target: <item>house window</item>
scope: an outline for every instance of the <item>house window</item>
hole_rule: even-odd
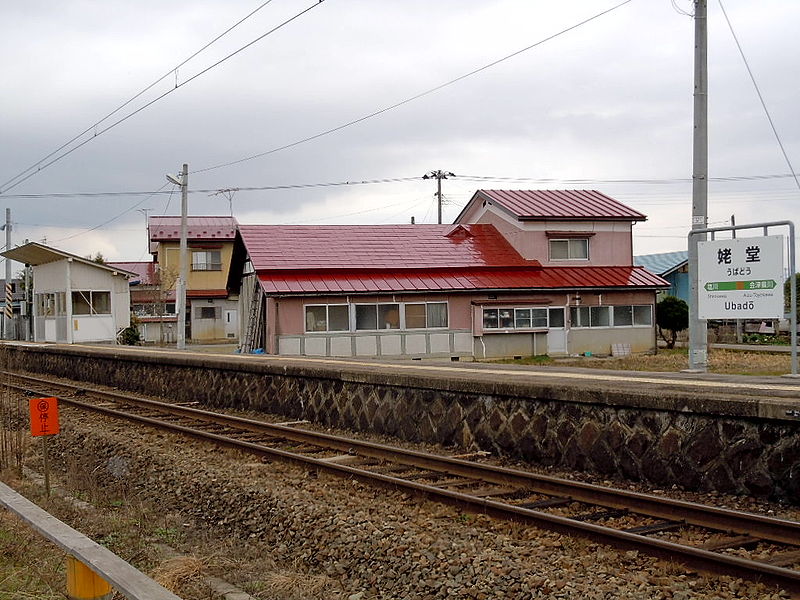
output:
[[[589,307],[570,307],[570,322],[572,328],[585,327],[589,327]]]
[[[74,291],[71,293],[72,307],[72,315],[92,315],[111,314],[111,303],[110,292],[106,291]]]
[[[345,304],[343,305],[309,305],[305,307],[306,332],[312,332],[339,331],[349,331],[349,306]]]
[[[610,307],[606,306],[597,306],[595,307],[590,307],[590,327],[610,327]]]
[[[221,307],[215,306],[200,306],[195,309],[195,319],[201,320],[204,319],[217,319],[221,318]]]
[[[572,328],[595,327],[611,327],[652,326],[652,307],[648,305],[621,305],[617,306],[570,307],[570,319]]]
[[[192,271],[222,271],[221,256],[221,250],[208,250],[196,251],[192,251]]]
[[[613,309],[613,320],[614,326],[629,326],[633,325],[633,306],[615,306]]]
[[[636,326],[652,326],[652,311],[650,305],[633,306],[633,324]]]
[[[549,241],[550,253],[550,260],[588,260],[589,256],[588,249],[589,242],[588,238],[572,238],[568,239],[552,239]]]
[[[411,329],[438,328],[446,328],[448,324],[447,302],[432,302],[430,303],[407,303],[404,305],[405,313],[405,329]]]
[[[548,312],[549,326],[551,328],[563,328],[565,323],[564,322],[564,308],[549,308]]]
[[[400,329],[400,305],[396,303],[389,304],[361,304],[355,305],[356,323],[356,330]]]
[[[522,307],[518,308],[487,308],[483,309],[483,329],[542,329],[548,327],[548,316],[549,312],[548,308],[541,308]],[[561,311],[562,325],[563,327],[563,311]],[[560,309],[550,309],[553,310],[562,310]]]

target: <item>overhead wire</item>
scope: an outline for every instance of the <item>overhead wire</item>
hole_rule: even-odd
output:
[[[69,140],[4,183],[0,184],[0,194],[5,186],[13,182],[18,178],[26,174],[43,162],[91,131],[105,121],[151,89],[167,77],[173,73],[177,73],[179,69],[241,24],[274,0],[267,0],[255,9],[192,54],[174,67],[170,69],[163,75],[144,88],[122,104]]]
[[[193,174],[206,172],[250,161],[318,139],[393,110],[445,88],[504,62],[565,34],[601,17],[631,2],[633,0],[624,0],[624,1],[608,9],[598,13],[575,24],[523,48],[462,75],[405,99],[340,125],[290,143],[259,153],[235,160],[192,171]]]
[[[146,202],[155,195],[166,187],[170,183],[165,183],[162,187],[140,201],[113,217],[95,226],[52,241],[55,242],[60,242],[75,238],[81,235],[84,235],[105,226],[137,208]]]
[[[800,190],[800,182],[787,153],[781,139],[753,73],[745,54],[722,2],[722,0],[718,0],[720,7],[747,71],[774,135],[776,139],[782,154],[793,176],[796,185]]]
[[[161,100],[187,84],[195,80],[266,37],[284,27],[324,2],[324,0],[316,0],[315,4],[308,7],[231,53],[182,82],[178,83],[172,88],[163,93],[131,112],[102,129],[95,131],[94,135],[81,142],[70,149],[56,156],[47,162],[39,163],[37,169],[18,179],[13,183],[0,190],[1,194],[16,187],[25,181],[79,149],[93,140],[117,126]]]
[[[200,189],[190,189],[187,193],[192,194],[202,193],[206,194],[219,192],[223,189],[231,191],[268,191],[348,186],[403,182],[422,180],[421,176],[413,177],[383,178],[364,180],[294,184],[289,184],[262,186],[236,187]],[[162,191],[163,187],[156,191],[123,191],[101,192],[78,192],[72,193],[66,192],[48,193],[16,194],[3,196],[7,198],[29,199],[44,198],[57,198],[119,196],[131,196],[167,194],[172,192]]]

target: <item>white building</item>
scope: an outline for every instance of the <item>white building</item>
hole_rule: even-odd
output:
[[[29,243],[2,253],[3,257],[33,266],[33,297],[34,341],[41,342],[77,343],[90,342],[116,342],[118,333],[130,325],[130,294],[127,280],[133,273],[100,263],[36,243]]]

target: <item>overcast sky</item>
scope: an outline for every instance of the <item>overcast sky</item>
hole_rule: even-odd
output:
[[[111,260],[147,260],[143,208],[152,215],[179,214],[180,195],[18,198],[20,194],[172,191],[164,176],[189,162],[192,191],[416,177],[437,168],[457,175],[444,182],[446,222],[452,221],[476,189],[599,189],[649,216],[633,230],[636,254],[684,249],[691,214],[693,37],[690,0],[636,0],[457,83],[329,135],[235,165],[194,172],[273,150],[344,124],[414,96],[545,39],[616,5],[620,1],[460,0],[275,0],[96,129],[100,135],[0,196],[14,217],[13,245],[34,239],[83,256],[100,251]],[[260,5],[263,1],[30,1],[4,4],[0,39],[2,91],[0,95],[0,183],[7,182],[129,99]],[[190,195],[190,214],[229,214],[230,208],[241,223],[307,224],[436,222],[433,180],[378,184],[238,192],[231,196],[198,192]],[[790,173],[716,0],[709,0],[709,169],[711,178],[785,175]],[[800,35],[800,3],[796,0],[723,0],[789,158],[800,169]],[[735,214],[737,223],[800,218],[800,192],[791,177],[711,183],[708,220],[719,225]],[[308,7],[308,12],[190,82],[190,78]],[[103,134],[104,128],[172,88],[173,92]],[[645,180],[649,183],[618,183],[611,180]],[[475,181],[474,177],[520,179]]]

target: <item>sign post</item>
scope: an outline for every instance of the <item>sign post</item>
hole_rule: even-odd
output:
[[[31,434],[35,437],[43,436],[42,442],[43,452],[43,465],[46,495],[50,497],[49,459],[48,461],[48,436],[58,434],[60,430],[58,414],[57,398],[53,397],[46,398],[33,398],[29,400],[30,422]]]
[[[695,243],[695,237],[711,233],[711,242],[697,242],[698,252],[698,268],[694,273],[696,280],[692,282],[697,294],[692,296],[690,309],[694,310],[704,330],[706,318],[729,319],[745,319],[780,318],[785,315],[783,257],[783,236],[769,236],[770,227],[788,227],[788,270],[790,294],[788,317],[790,321],[791,374],[786,377],[798,377],[797,328],[797,294],[795,248],[795,229],[793,221],[774,221],[754,224],[698,229],[689,232],[687,241],[690,247]],[[763,229],[763,237],[736,238],[736,230]],[[706,371],[694,368],[692,356],[697,349],[692,343],[690,334],[690,372]],[[732,232],[733,239],[715,240],[715,232]]]

